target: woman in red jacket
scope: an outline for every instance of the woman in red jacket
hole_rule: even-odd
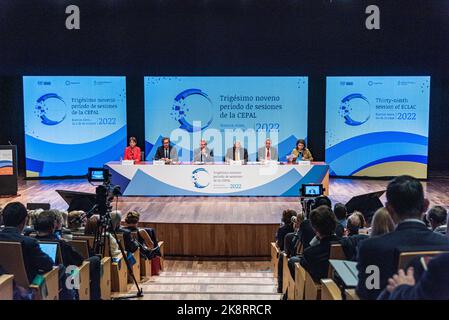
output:
[[[137,139],[134,137],[130,137],[129,140],[129,145],[125,150],[124,160],[133,160],[136,162],[140,162],[141,160],[141,150],[137,145]]]

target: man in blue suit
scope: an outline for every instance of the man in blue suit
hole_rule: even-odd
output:
[[[424,192],[421,183],[416,179],[410,176],[399,176],[389,183],[386,194],[387,200],[386,207],[397,225],[395,231],[385,235],[368,239],[360,243],[357,260],[358,262],[357,267],[359,274],[359,280],[356,291],[361,299],[376,299],[382,290],[387,286],[387,280],[397,272],[399,252],[404,251],[427,250],[449,250],[449,242],[447,238],[428,229],[422,220],[423,213],[426,212],[430,202],[424,198]],[[405,250],[400,248],[408,248]]]

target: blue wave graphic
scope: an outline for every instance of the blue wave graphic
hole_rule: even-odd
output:
[[[427,164],[428,160],[428,156],[412,155],[398,155],[400,156],[396,156],[388,157],[384,158],[373,161],[364,165],[350,173],[350,175],[353,175],[360,171],[364,169],[378,164],[390,162],[404,161],[409,162],[415,162],[425,164]]]
[[[411,155],[427,157],[428,148],[426,146],[407,143],[385,143],[383,144],[379,144],[374,147],[370,145],[353,150],[343,155],[329,164],[336,175],[345,176],[368,163],[382,159],[393,157],[399,157],[405,155]]]
[[[343,155],[347,153],[363,147],[380,144],[387,143],[397,143],[401,142],[414,144],[428,146],[428,138],[420,135],[408,133],[391,131],[385,131],[383,132],[375,132],[357,136],[343,141],[327,149],[326,150],[326,162],[330,163],[334,161]]]
[[[38,173],[40,177],[61,176],[78,176],[87,174],[87,167],[101,167],[106,163],[110,161],[119,160],[127,143],[126,135],[116,143],[107,145],[108,148],[100,153],[87,158],[73,161],[59,162],[44,161],[28,158],[26,160],[26,169]]]
[[[30,159],[46,162],[58,162],[62,163],[80,161],[94,157],[105,152],[109,149],[111,145],[117,145],[124,139],[126,140],[127,132],[127,126],[125,125],[114,133],[101,139],[86,143],[78,144],[58,144],[40,140],[28,135],[25,136],[26,150],[26,157]],[[121,150],[116,152],[124,153],[124,149]],[[124,146],[126,148],[126,141]]]
[[[0,168],[5,167],[11,167],[13,166],[13,162],[8,160],[0,160]]]

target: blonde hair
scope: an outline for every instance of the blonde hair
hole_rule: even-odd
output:
[[[128,224],[137,224],[139,221],[140,217],[140,213],[136,211],[129,211],[126,216],[125,221]]]
[[[43,209],[38,209],[34,210],[28,210],[28,217],[29,217],[28,221],[28,225],[30,226],[34,226],[38,217],[40,213],[44,211]]]
[[[371,232],[370,236],[372,237],[375,236],[379,236],[393,231],[395,226],[392,218],[387,209],[383,207],[383,208],[378,209],[375,213],[372,220],[371,228]]]
[[[82,222],[79,220],[80,218],[84,213],[84,211],[72,211],[68,213],[68,220],[67,218],[68,228],[71,229],[78,229],[82,226]]]

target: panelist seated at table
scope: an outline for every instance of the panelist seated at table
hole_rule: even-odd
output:
[[[140,162],[141,160],[141,150],[137,145],[137,139],[134,137],[130,137],[129,140],[129,145],[125,150],[124,156],[124,160],[133,160],[136,162]]]
[[[207,147],[207,142],[203,138],[200,142],[200,147],[194,150],[194,162],[212,162],[214,161],[214,157],[213,150],[212,150]]]
[[[178,160],[178,156],[177,152],[176,147],[170,145],[170,139],[166,137],[162,139],[162,146],[158,147],[158,148],[155,155],[154,160],[161,160],[167,162],[165,163],[177,162]]]
[[[305,161],[313,161],[313,159],[312,155],[310,151],[306,146],[306,143],[304,139],[298,139],[296,143],[296,147],[292,150],[291,154],[287,157],[288,162]]]
[[[228,162],[232,161],[230,160],[247,162],[248,160],[248,154],[247,149],[243,148],[241,145],[240,141],[236,141],[233,146],[233,147],[228,149],[226,153],[225,160],[228,164]]]
[[[277,148],[271,146],[271,138],[270,140],[269,138],[265,140],[265,146],[261,148],[258,149],[257,160],[258,161],[277,161],[279,160]]]

